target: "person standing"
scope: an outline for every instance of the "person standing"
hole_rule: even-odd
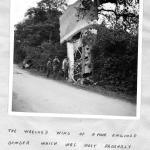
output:
[[[52,63],[53,67],[53,77],[55,78],[59,77],[58,76],[59,71],[60,61],[56,55]]]
[[[64,73],[64,77],[67,81],[68,77],[69,65],[69,59],[67,58],[66,57],[63,61],[62,65],[62,69]]]
[[[50,74],[51,74],[53,69],[52,68],[52,62],[51,58],[49,58],[47,64],[47,78],[48,78]]]

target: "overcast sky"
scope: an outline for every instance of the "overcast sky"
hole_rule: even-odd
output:
[[[12,6],[13,4],[12,10],[14,15],[13,16],[13,23],[16,24],[24,19],[24,14],[26,13],[27,9],[29,9],[31,7],[35,7],[37,2],[41,1],[39,0],[12,0]],[[67,0],[69,5],[70,4],[71,4],[75,2],[77,0]]]

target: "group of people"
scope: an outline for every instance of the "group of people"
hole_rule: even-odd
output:
[[[47,66],[47,79],[50,75],[51,74],[52,74],[54,79],[57,78],[58,78],[58,77],[61,73],[66,80],[68,79],[69,64],[69,59],[67,57],[63,59],[65,60],[62,61],[62,65],[58,57],[56,55],[55,58],[53,60],[50,58],[48,59]]]

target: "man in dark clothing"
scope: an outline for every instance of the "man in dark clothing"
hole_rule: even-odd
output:
[[[59,69],[60,65],[60,61],[56,55],[52,63],[53,67],[53,76],[54,78],[58,77]]]
[[[50,74],[51,74],[53,69],[52,66],[52,61],[50,57],[47,63],[47,78],[48,78]]]

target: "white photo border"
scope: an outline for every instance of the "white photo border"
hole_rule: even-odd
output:
[[[43,117],[62,118],[70,118],[95,119],[114,119],[119,120],[117,119],[124,120],[138,120],[140,119],[141,105],[141,99],[142,99],[141,95],[141,91],[142,71],[142,39],[143,21],[143,0],[140,0],[139,5],[139,27],[138,46],[138,61],[137,80],[137,95],[136,112],[136,116],[120,116],[102,115],[92,115],[84,114],[86,115],[80,114],[68,114],[50,113],[41,113],[17,112],[13,112],[12,109],[12,104],[13,80],[13,66],[14,48],[14,19],[13,21],[14,15],[14,0],[10,0],[10,54],[9,73],[9,98],[8,111],[8,115],[15,116],[28,116]]]

